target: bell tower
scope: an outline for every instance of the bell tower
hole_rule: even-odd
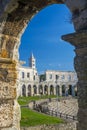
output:
[[[37,68],[36,67],[36,61],[34,57],[33,53],[32,53],[29,59],[29,66],[33,69]]]

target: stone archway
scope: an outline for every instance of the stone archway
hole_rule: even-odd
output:
[[[42,95],[43,95],[43,86],[41,85],[39,85],[39,94]]]
[[[44,94],[47,95],[48,95],[48,86],[46,84],[44,87]]]
[[[64,85],[62,85],[62,96],[66,96],[66,86]]]
[[[52,85],[50,85],[50,95],[54,95],[54,86]]]
[[[28,85],[28,94],[26,95],[31,96],[31,85]]]
[[[37,86],[35,84],[33,87],[33,93],[34,91],[33,95],[36,95],[37,93]]]
[[[26,86],[24,84],[22,87],[22,96],[26,96]]]
[[[69,85],[68,88],[68,95],[72,95],[72,85]]]
[[[77,72],[78,80],[78,101],[79,105],[78,120],[79,121],[77,130],[86,130],[87,128],[87,77],[87,68],[86,70],[87,64],[87,14],[87,1],[85,0],[71,0],[48,0],[50,1],[44,0],[34,0],[30,1],[26,0],[25,1],[19,0],[2,0],[4,1],[0,1],[0,27],[1,25],[0,32],[0,85],[1,83],[0,90],[1,90],[0,95],[0,100],[1,104],[0,111],[0,129],[2,130],[6,128],[6,130],[10,129],[9,128],[18,130],[20,129],[19,125],[18,125],[20,121],[20,117],[18,117],[19,112],[19,105],[18,105],[16,100],[17,94],[16,90],[17,86],[17,76],[18,56],[18,49],[20,42],[20,38],[23,32],[26,27],[28,22],[32,17],[35,14],[40,10],[50,4],[57,3],[65,3],[69,8],[72,13],[72,21],[74,24],[74,28],[75,26],[76,33],[75,33],[68,35],[62,37],[62,39],[69,42],[73,45],[75,46],[76,57],[75,58],[75,68]]]

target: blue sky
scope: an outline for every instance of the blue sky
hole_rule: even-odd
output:
[[[70,19],[71,15],[70,12],[66,6],[61,4],[55,4],[47,7],[42,10],[37,14],[33,17],[33,18],[29,23],[21,39],[21,44],[19,49],[20,55],[20,60],[26,61],[25,67],[26,66],[28,66],[28,60],[32,52],[33,52],[34,56],[35,56],[37,65],[37,69],[39,72],[40,73],[46,70],[74,70],[73,64],[73,60],[75,56],[74,49],[75,48],[68,43],[61,40],[61,36],[65,34],[68,34],[74,32],[74,28],[72,24],[70,23]]]

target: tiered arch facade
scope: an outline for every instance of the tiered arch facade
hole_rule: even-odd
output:
[[[32,79],[31,80],[26,78],[27,77],[23,78],[22,79],[22,75],[20,75],[19,80],[19,96],[30,96],[45,95],[50,95],[65,96],[76,96],[77,88],[77,83],[78,81],[76,73],[71,71],[72,72],[68,71],[70,72],[66,71],[65,72],[59,71],[47,71],[43,74],[44,78],[44,81],[42,75],[39,75],[37,79],[36,80],[36,81]],[[29,72],[28,68],[25,68],[25,72],[23,73],[25,73]],[[22,70],[21,68],[19,73],[22,74]],[[56,77],[57,76],[60,78],[56,79]],[[32,78],[35,75],[31,75]],[[51,74],[51,78],[50,80],[50,76]],[[61,78],[64,77],[64,79]],[[24,85],[24,89],[23,87]],[[69,78],[70,77],[72,78]]]

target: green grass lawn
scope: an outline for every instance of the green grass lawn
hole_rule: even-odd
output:
[[[54,95],[48,95],[50,96],[46,95],[48,96],[44,95],[46,96],[37,96],[25,97],[19,97],[18,100],[19,104],[22,105],[27,105],[30,101],[43,99],[52,98],[56,98],[56,96]]]
[[[27,108],[22,108],[21,111],[22,114],[20,115],[22,116],[21,119],[21,126],[24,127],[34,126],[46,124],[54,124],[63,123],[63,120],[56,117],[49,116],[41,113],[36,112]]]
[[[49,125],[50,124],[54,124],[63,123],[63,120],[56,117],[49,116],[41,113],[36,112],[27,108],[21,108],[21,126],[24,127],[35,126],[39,125],[48,124]],[[31,101],[33,101],[43,99],[52,98],[56,98],[56,96],[52,95],[48,96],[39,96],[25,97],[19,97],[18,100],[19,104],[22,105],[26,105]]]

